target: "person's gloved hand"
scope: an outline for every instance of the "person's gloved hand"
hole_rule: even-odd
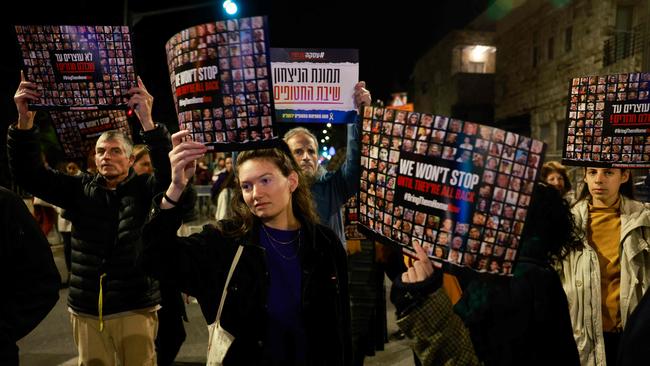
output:
[[[442,271],[434,271],[433,264],[421,246],[417,243],[412,243],[418,258],[408,270],[394,280],[392,285],[390,297],[396,308],[396,312],[399,318],[403,317],[415,306],[419,305],[428,296],[442,286]]]

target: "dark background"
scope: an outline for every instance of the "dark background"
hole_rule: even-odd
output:
[[[303,47],[358,48],[360,55],[360,79],[365,81],[374,98],[388,101],[390,93],[409,90],[409,80],[415,60],[450,30],[461,27],[482,12],[488,6],[488,0],[446,1],[402,1],[379,7],[376,1],[303,1],[292,0],[252,1],[238,1],[240,16],[269,15],[271,47]],[[147,1],[141,0],[119,1],[51,1],[37,0],[17,2],[18,11],[5,10],[1,16],[2,54],[0,65],[2,76],[0,83],[0,106],[5,122],[1,129],[3,150],[7,124],[12,123],[18,118],[12,97],[18,85],[21,60],[13,28],[17,24],[71,24],[115,25],[124,24],[126,7],[128,21],[132,27],[136,67],[148,90],[154,97],[154,120],[166,123],[174,131],[177,126],[163,44],[173,35],[190,26],[226,18],[221,0],[209,2],[199,0],[173,1],[169,0]],[[344,139],[336,137],[345,129],[333,128],[334,146],[344,144]],[[5,159],[1,151],[0,162]]]

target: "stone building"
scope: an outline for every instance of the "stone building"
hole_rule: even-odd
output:
[[[469,30],[458,30],[450,33],[424,55],[416,64],[414,71],[414,89],[415,109],[419,111],[432,112],[437,114],[457,117],[463,119],[486,123],[492,123],[494,111],[494,75],[496,67],[496,51],[492,32]]]
[[[648,24],[650,1],[634,0],[514,0],[496,2],[467,27],[470,31],[452,32],[417,62],[414,72],[415,102],[416,110],[431,110],[436,113],[471,119],[473,108],[465,113],[457,108],[485,103],[485,98],[472,99],[485,91],[484,79],[474,85],[462,85],[462,89],[473,90],[465,95],[465,99],[454,98],[458,95],[459,80],[463,78],[463,65],[458,69],[458,50],[473,45],[494,46],[495,68],[491,76],[487,66],[483,78],[493,77],[493,92],[484,95],[493,97],[494,114],[492,119],[496,126],[542,139],[548,144],[547,158],[557,158],[562,148],[568,100],[569,84],[571,77],[641,71],[649,64]]]

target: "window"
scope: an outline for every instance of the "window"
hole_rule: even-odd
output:
[[[532,45],[532,67],[534,68],[538,66],[540,53],[539,52],[538,41],[539,37],[538,32],[534,32],[533,34]]]
[[[564,40],[564,51],[567,53],[571,51],[572,49],[572,31],[573,31],[572,27],[569,27],[565,29]]]
[[[469,73],[495,73],[496,57],[496,47],[480,45],[471,45],[469,46],[460,46],[461,50],[460,72]]]
[[[485,63],[481,62],[472,62],[470,61],[469,63],[468,72],[473,73],[485,73]]]

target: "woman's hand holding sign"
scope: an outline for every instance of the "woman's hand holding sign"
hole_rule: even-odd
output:
[[[17,90],[14,96],[14,101],[16,105],[18,113],[18,129],[31,129],[33,126],[33,122],[36,112],[34,111],[29,111],[28,102],[31,101],[38,101],[41,95],[38,91],[36,84],[26,80],[23,70],[21,72],[21,81]]]
[[[137,82],[138,86],[129,89],[128,94],[131,96],[128,102],[128,106],[133,110],[140,121],[144,131],[148,131],[154,129],[155,127],[152,117],[153,96],[148,92],[140,77],[138,75]]]
[[[355,85],[354,96],[354,102],[356,107],[360,109],[366,106],[371,106],[371,95],[369,91],[365,87],[366,85],[364,81],[360,81]],[[362,113],[361,109],[358,113]]]
[[[192,141],[186,138],[191,134],[188,130],[182,130],[172,135],[172,142],[173,148],[169,155],[172,171],[172,178],[171,183],[166,192],[166,197],[170,197],[173,202],[167,200],[163,200],[160,207],[164,209],[173,207],[174,202],[178,202],[191,177],[194,175],[196,167],[196,160],[202,157],[207,150],[207,147],[201,143]]]

